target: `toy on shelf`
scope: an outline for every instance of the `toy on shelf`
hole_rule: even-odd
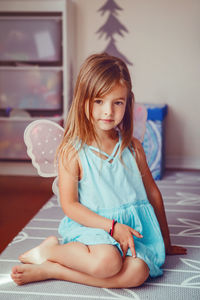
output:
[[[61,109],[62,93],[61,94],[62,86],[62,75],[60,71],[46,70],[42,70],[36,67],[29,70],[24,69],[16,70],[10,70],[6,69],[0,72],[0,109],[4,109],[4,110],[8,107],[28,110],[31,111],[35,111],[46,110],[50,111],[57,110]]]
[[[5,18],[5,15],[0,19],[0,61],[8,62],[12,64],[19,62],[30,62],[34,63],[41,62],[59,63],[61,60],[61,50],[60,52],[61,44],[61,21],[59,17],[54,18],[49,16],[44,18],[44,16],[38,17],[38,14],[32,14],[28,19],[19,13],[14,16],[14,18],[9,12]],[[57,46],[60,45],[60,48]]]

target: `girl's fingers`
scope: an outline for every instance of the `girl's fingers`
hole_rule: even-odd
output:
[[[168,248],[166,252],[168,255],[178,255],[187,254],[187,249],[180,246],[171,246],[169,250]]]
[[[123,257],[124,259],[127,253],[129,247],[130,248],[132,255],[132,257],[136,258],[136,254],[134,240],[133,236],[140,238],[144,238],[143,237],[139,232],[128,226],[124,225],[122,225],[121,227],[125,232],[121,231],[120,235],[118,231],[118,237],[116,233],[116,239],[120,244],[123,253]],[[123,236],[123,238],[122,239],[119,237]],[[120,228],[120,227],[118,228],[119,230]],[[119,222],[118,224],[120,224]],[[115,228],[117,229],[117,227]]]
[[[133,259],[134,258],[136,258],[136,253],[135,249],[134,240],[135,239],[131,238],[129,240],[129,247],[131,251]]]
[[[137,231],[133,229],[132,230],[132,234],[137,237],[139,238],[143,238],[143,236]]]
[[[125,258],[128,250],[130,248],[132,255],[133,259],[134,258],[136,257],[136,253],[135,248],[134,241],[133,237],[131,237],[128,239],[128,243],[125,243],[120,245],[123,253],[123,258]]]
[[[128,250],[128,245],[126,245],[122,244],[121,246],[120,244],[123,254],[123,258],[127,257],[126,256],[126,254]]]

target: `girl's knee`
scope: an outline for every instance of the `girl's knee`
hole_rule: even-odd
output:
[[[95,257],[95,261],[92,267],[92,274],[94,277],[101,278],[106,278],[111,277],[118,273],[121,269],[123,264],[121,255],[120,254],[117,249],[116,250],[113,246],[113,250],[110,246],[110,249],[104,249],[107,251],[102,251]]]
[[[129,282],[129,287],[136,287],[140,286],[146,281],[149,276],[149,269],[147,265],[143,260],[139,259],[137,259],[137,260],[133,267],[134,269],[134,271],[130,273]]]

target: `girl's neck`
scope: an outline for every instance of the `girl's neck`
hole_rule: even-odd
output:
[[[117,140],[119,135],[118,134],[117,130],[114,127],[114,129],[107,131],[98,131],[96,132],[97,140],[101,143],[102,143],[106,140],[115,141]]]
[[[118,142],[119,138],[119,134],[117,130],[113,129],[112,131],[105,131],[97,134],[97,139],[96,141],[94,140],[90,142],[90,145],[96,147],[97,147],[106,152],[111,152],[108,150],[111,150],[115,145]]]

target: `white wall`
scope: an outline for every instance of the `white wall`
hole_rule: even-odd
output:
[[[129,32],[124,34],[124,38],[117,35],[115,37],[118,49],[133,63],[133,66],[129,66],[133,82],[133,89],[137,102],[156,103],[167,103],[169,107],[169,111],[166,122],[166,154],[167,166],[189,168],[200,168],[200,131],[199,127],[200,101],[200,86],[199,82],[200,74],[200,0],[114,0],[123,10],[118,12],[117,17]],[[76,73],[84,59],[91,53],[103,51],[108,43],[103,36],[100,40],[96,32],[106,21],[108,14],[102,16],[97,10],[105,4],[106,0],[74,0],[76,8]]]

